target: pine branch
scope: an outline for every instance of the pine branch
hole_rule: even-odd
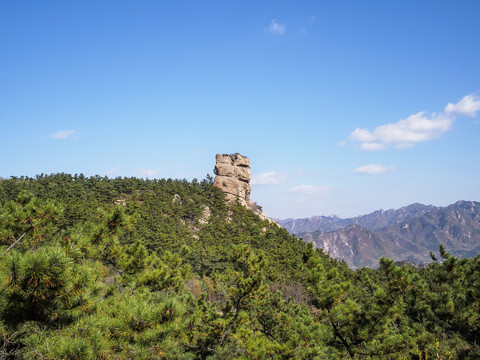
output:
[[[24,233],[11,245],[2,253],[2,257],[3,256],[17,244],[26,234],[26,232]]]

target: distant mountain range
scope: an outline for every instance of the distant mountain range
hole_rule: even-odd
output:
[[[430,252],[438,253],[439,244],[443,244],[451,254],[460,257],[471,257],[480,253],[480,203],[471,201],[459,201],[454,204],[444,207],[437,207],[429,205],[414,204],[395,210],[379,210],[367,215],[344,219],[334,216],[316,216],[311,218],[297,219],[276,220],[279,224],[305,241],[311,241],[318,247],[323,249],[333,257],[344,260],[352,268],[367,267],[377,267],[379,257],[388,257],[396,261],[410,261],[420,265],[430,262]]]

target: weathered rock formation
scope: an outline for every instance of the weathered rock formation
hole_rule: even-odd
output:
[[[238,202],[252,211],[263,219],[271,220],[263,214],[260,207],[250,200],[251,187],[250,182],[251,177],[250,160],[246,157],[238,153],[229,155],[227,154],[216,154],[216,165],[214,171],[216,176],[214,180],[214,186],[218,187],[225,193],[228,200],[232,202],[238,201]]]

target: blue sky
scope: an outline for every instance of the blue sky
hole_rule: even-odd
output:
[[[1,177],[61,172],[94,175],[200,179],[213,174],[216,153],[240,153],[249,157],[252,165],[252,199],[262,205],[267,216],[280,218],[335,214],[347,218],[380,209],[397,208],[415,202],[444,206],[461,199],[480,201],[480,1],[159,1],[83,1],[4,1],[0,3],[0,105]]]

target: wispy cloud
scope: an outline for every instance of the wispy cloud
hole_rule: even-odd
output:
[[[271,172],[266,172],[255,175],[252,176],[251,183],[253,185],[269,185],[278,184],[284,182],[288,180],[288,176],[286,174],[274,171],[269,171]]]
[[[74,134],[75,132],[75,130],[61,130],[63,131],[59,131],[50,135],[51,138],[58,139],[67,139],[69,136]]]
[[[122,167],[121,165],[116,167],[115,167],[111,169],[106,172],[107,175],[116,175]]]
[[[302,208],[314,208],[318,207],[320,203],[324,201],[324,198],[330,195],[333,191],[333,187],[327,186],[319,186],[302,184],[297,186],[292,187],[285,190],[285,192],[290,194],[295,197],[297,203],[301,204]]]
[[[307,185],[303,184],[288,189],[286,190],[287,192],[292,193],[303,195],[324,195],[329,193],[332,191],[332,187],[326,186],[319,186]]]
[[[361,128],[357,128],[349,135],[348,140],[360,143],[360,148],[365,151],[376,151],[384,149],[392,145],[396,148],[401,148],[412,147],[416,143],[431,140],[439,137],[451,129],[452,124],[458,116],[463,116],[474,117],[480,109],[480,99],[474,95],[468,95],[455,104],[449,103],[441,113],[434,113],[430,116],[423,111],[411,115],[405,119],[394,123],[379,126],[372,131]]]
[[[354,172],[359,174],[370,175],[375,175],[382,174],[394,171],[395,167],[394,166],[386,167],[379,164],[367,164],[369,165],[362,166],[355,169]]]
[[[279,24],[276,19],[273,19],[270,24],[267,30],[270,34],[281,35],[283,35],[286,31],[286,26],[282,25],[284,24]]]
[[[134,176],[147,177],[152,177],[158,173],[161,169],[160,168],[154,169],[148,169],[138,168],[140,169],[136,169],[134,173],[136,175]]]

